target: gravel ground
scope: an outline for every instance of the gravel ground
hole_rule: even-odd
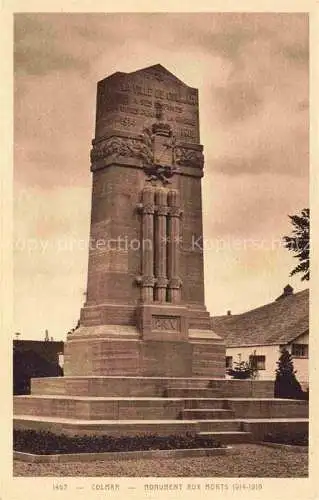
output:
[[[280,449],[252,444],[238,444],[233,446],[240,451],[239,455],[193,458],[167,459],[156,460],[150,459],[119,461],[99,461],[87,463],[76,462],[63,464],[35,464],[24,462],[14,461],[14,476],[24,476],[87,477],[109,476],[120,477],[244,477],[308,477],[308,461],[307,448],[304,448],[305,453],[296,453]]]

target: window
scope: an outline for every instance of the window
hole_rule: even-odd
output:
[[[233,365],[233,360],[232,356],[226,356],[226,369],[231,369]]]
[[[265,356],[261,355],[250,355],[249,358],[249,362],[251,366],[258,370],[265,370]]]
[[[292,356],[297,357],[301,357],[308,358],[308,344],[292,344]]]

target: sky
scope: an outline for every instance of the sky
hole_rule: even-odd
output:
[[[309,206],[308,111],[308,20],[307,14],[242,14],[226,13],[181,14],[70,14],[15,14],[14,151],[14,329],[25,339],[42,339],[46,328],[54,339],[64,339],[66,334],[76,323],[85,298],[91,193],[91,179],[89,157],[95,122],[96,82],[117,71],[129,72],[160,63],[188,85],[199,89],[201,142],[204,146],[205,170],[203,181],[203,213],[205,252],[205,288],[206,306],[212,315],[224,315],[228,309],[236,314],[273,301],[288,282],[298,291],[308,287],[298,276],[288,276],[297,262],[282,244],[282,236],[292,232],[288,216]]]

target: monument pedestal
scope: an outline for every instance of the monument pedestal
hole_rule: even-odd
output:
[[[194,329],[187,330],[187,339],[174,338],[175,332],[168,329],[162,333],[155,328],[151,331],[147,329],[150,324],[150,317],[151,311],[159,312],[158,308],[144,311],[146,317],[145,334],[135,327],[115,325],[80,327],[69,338],[65,346],[64,361],[64,375],[69,376],[108,376],[113,375],[159,377],[183,377],[210,376],[214,378],[224,377],[225,371],[225,347],[223,341],[211,331]],[[167,320],[171,320],[171,315],[162,316]]]

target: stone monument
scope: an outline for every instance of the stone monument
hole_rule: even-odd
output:
[[[273,400],[274,381],[230,380],[225,378],[225,347],[223,342],[211,329],[209,315],[205,307],[203,268],[202,233],[202,210],[201,183],[204,160],[199,136],[198,91],[189,87],[159,64],[130,74],[116,73],[98,83],[95,139],[91,153],[91,168],[93,175],[92,204],[87,295],[78,326],[68,337],[65,347],[64,377],[32,378],[31,395],[14,396],[14,429],[50,430],[56,434],[126,436],[145,434],[166,435],[192,433],[211,437],[222,442],[261,440],[266,433],[279,430],[306,431],[308,426],[308,408],[305,401]]]
[[[185,84],[159,64],[131,73],[118,72],[98,82],[95,136],[91,153],[91,169],[93,177],[91,223],[86,303],[81,311],[80,326],[68,338],[65,349],[65,375],[209,376],[224,377],[224,346],[220,338],[211,331],[209,314],[205,308],[202,239],[202,209],[201,180],[203,176],[204,156],[199,134],[198,90]]]

